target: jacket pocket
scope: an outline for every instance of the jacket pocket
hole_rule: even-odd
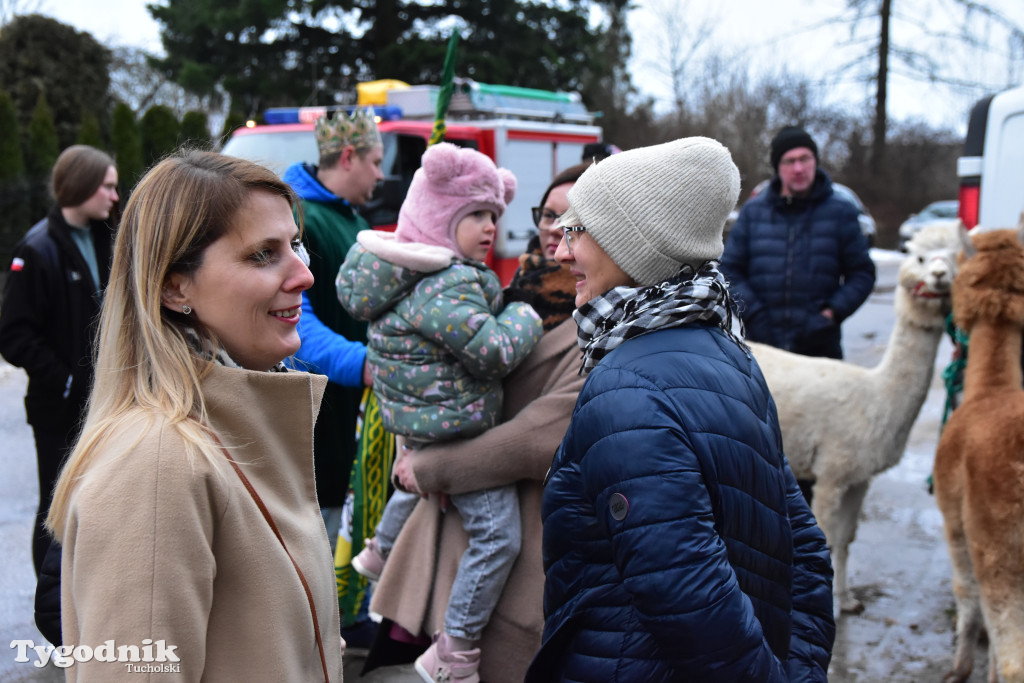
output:
[[[568,653],[568,646],[576,632],[576,627],[580,617],[574,614],[561,623],[548,640],[543,643],[539,651],[531,663],[525,678],[525,683],[538,683],[544,681],[551,681],[562,680],[560,675],[564,667]]]

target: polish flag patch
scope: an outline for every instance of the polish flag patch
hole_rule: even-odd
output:
[[[10,270],[13,272],[19,272],[23,270],[24,266],[24,259],[17,257],[15,257],[12,262]]]

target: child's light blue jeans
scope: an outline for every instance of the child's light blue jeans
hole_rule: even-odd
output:
[[[469,546],[461,558],[445,615],[445,630],[449,635],[474,641],[479,640],[496,606],[521,547],[521,523],[517,486],[510,485],[450,496],[451,503],[459,512],[469,539]],[[388,502],[376,531],[377,542],[386,556],[406,521],[421,496],[396,490]]]

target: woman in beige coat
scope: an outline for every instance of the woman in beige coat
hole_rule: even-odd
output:
[[[138,184],[127,206],[115,247],[111,278],[101,315],[95,380],[83,433],[58,483],[47,524],[62,545],[62,624],[64,644],[78,648],[66,673],[68,681],[139,681],[139,674],[179,681],[342,681],[339,618],[329,546],[313,487],[312,432],[325,378],[286,371],[281,362],[300,347],[296,328],[303,292],[313,279],[300,254],[299,231],[293,218],[294,195],[272,172],[248,162],[208,152],[184,152],[160,162]]]
[[[533,213],[540,233],[520,260],[521,266],[506,293],[506,301],[528,301],[544,320],[545,333],[531,355],[504,380],[503,423],[473,439],[432,446],[403,457],[396,466],[396,474],[403,486],[415,492],[453,494],[512,484],[518,484],[523,546],[481,641],[480,679],[493,683],[520,681],[540,644],[544,621],[542,603],[544,576],[542,564],[540,507],[543,479],[567,427],[582,381],[576,325],[570,316],[574,307],[575,277],[549,258],[561,238],[556,219],[568,206],[565,194],[588,166],[580,164],[557,174]],[[446,606],[459,561],[468,544],[456,509],[441,512],[442,496],[432,495],[418,504],[391,550],[370,608],[411,633],[431,635],[442,628]]]

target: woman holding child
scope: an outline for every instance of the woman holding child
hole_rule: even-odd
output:
[[[501,380],[525,359],[542,335],[542,321],[527,302],[504,303],[499,278],[484,262],[496,236],[496,222],[515,193],[516,178],[479,151],[442,142],[427,149],[411,183],[394,234],[369,230],[360,232],[336,278],[338,298],[353,317],[370,320],[367,358],[374,375],[374,390],[380,402],[383,428],[402,437],[400,451],[410,453],[435,443],[472,438],[498,423],[502,400]],[[479,642],[521,547],[517,490],[513,485],[483,487],[450,495],[450,502],[459,513],[470,542],[460,561],[442,627],[432,646],[415,661],[415,668],[425,680],[474,680],[481,655]],[[396,490],[388,502],[374,536],[351,562],[356,571],[372,580],[378,579],[398,535],[420,498],[415,494]]]
[[[556,227],[558,217],[567,207],[565,193],[588,166],[581,164],[557,174],[534,212],[540,233],[520,259],[521,265],[505,294],[506,305],[517,300],[531,304],[543,320],[544,333],[534,350],[503,382],[504,395],[502,423],[474,438],[427,446],[399,460],[395,473],[405,488],[417,492],[455,494],[511,484],[517,486],[522,528],[521,550],[480,641],[479,677],[492,683],[522,680],[529,662],[539,646],[543,627],[540,504],[543,478],[565,429],[582,382],[575,324],[572,320],[575,281],[567,269],[550,260],[562,234]],[[442,496],[432,495],[417,504],[392,549],[370,607],[411,634],[430,634],[441,630],[455,575],[469,541],[455,507],[441,513]],[[433,572],[423,571],[423,567],[437,567]]]

